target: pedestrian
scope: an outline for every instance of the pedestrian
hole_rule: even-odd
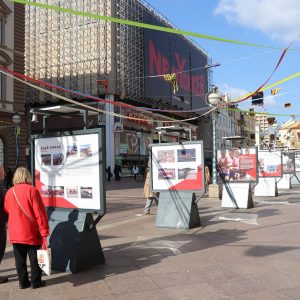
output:
[[[0,187],[0,264],[2,260],[5,252],[7,236],[6,223],[7,225],[7,216],[4,212],[3,209],[5,196],[4,198],[4,192],[1,184]],[[0,179],[2,182],[4,175],[4,169],[2,164],[0,164]],[[0,284],[8,281],[8,277],[4,276],[0,276]]]
[[[32,184],[30,172],[25,167],[18,167],[14,175],[13,180],[14,187],[9,189],[5,197],[4,210],[8,215],[8,226],[9,238],[13,248],[17,273],[19,281],[19,289],[25,289],[31,286],[33,289],[45,286],[46,282],[41,279],[42,273],[37,260],[37,250],[41,248],[42,249],[47,250],[47,237],[49,234],[49,229],[47,213],[39,192]],[[29,257],[31,269],[31,283],[29,281],[26,262],[27,256]]]
[[[144,215],[148,215],[150,214],[150,210],[153,202],[154,200],[156,203],[156,205],[158,205],[158,201],[159,193],[151,192],[150,187],[150,166],[148,162],[148,164],[146,178],[144,186],[144,197],[146,197],[146,205],[144,209]]]
[[[111,167],[109,165],[106,170],[107,174],[107,178],[109,182],[110,180],[113,175],[111,171]]]
[[[210,183],[210,173],[209,168],[206,164],[205,169],[205,185],[207,191],[208,189],[208,187]]]
[[[115,181],[120,181],[121,179],[121,166],[117,164],[116,164],[114,168],[114,172],[113,170],[115,177]]]
[[[134,179],[136,182],[137,176],[139,173],[139,169],[135,164],[132,170],[132,171],[134,175]]]

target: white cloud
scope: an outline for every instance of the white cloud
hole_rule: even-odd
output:
[[[230,98],[231,99],[239,98],[239,97],[243,96],[249,92],[249,91],[246,90],[241,88],[233,87],[227,84],[228,83],[223,83],[225,84],[220,85],[220,90],[223,94],[227,94]]]
[[[286,42],[295,40],[300,31],[300,0],[220,0],[214,12],[216,15],[220,15],[225,17],[227,21],[258,30],[273,39],[285,41]]]

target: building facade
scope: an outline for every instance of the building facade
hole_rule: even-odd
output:
[[[278,139],[277,146],[289,150],[300,150],[300,122],[295,120],[290,120],[281,125],[278,131]]]
[[[27,165],[26,156],[27,138],[25,108],[25,102],[24,85],[20,82],[7,75],[0,73],[0,161],[4,164],[5,168],[15,169],[17,165]],[[24,74],[24,36],[25,14],[24,5],[19,4],[8,1],[0,0],[0,66],[9,70]],[[17,112],[22,122],[17,126],[13,123],[12,118]]]
[[[189,122],[183,122],[179,120],[200,116],[196,113],[181,113],[182,110],[200,109],[206,107],[205,100],[209,83],[208,54],[190,40],[182,36],[68,14],[26,6],[26,71],[27,75],[64,88],[82,93],[81,95],[65,92],[61,94],[79,102],[86,100],[83,94],[101,97],[107,101],[103,103],[88,103],[105,111],[104,115],[100,110],[97,116],[87,122],[91,126],[97,126],[101,121],[106,123],[106,164],[113,167],[116,162],[123,167],[122,173],[127,174],[132,164],[144,164],[148,158],[148,144],[159,141],[157,128],[170,123],[177,127],[186,128],[194,138],[202,138],[201,134],[212,126],[200,122],[196,119]],[[129,20],[170,27],[175,27],[145,2],[137,0],[101,0],[71,1],[63,0],[58,3],[54,1],[41,1],[46,3],[88,12],[96,12],[100,15],[106,15]],[[63,103],[51,95],[27,87],[26,98],[31,110]],[[162,136],[165,141],[190,139],[185,133],[176,133],[168,132]],[[164,80],[161,74],[177,73],[176,79],[178,88],[174,93],[172,83]],[[147,112],[131,108],[127,105],[158,109],[154,112],[149,110]],[[206,149],[211,148],[211,139],[206,139],[203,144]],[[32,131],[42,130],[35,124]],[[207,150],[207,157],[211,156]],[[174,119],[179,121],[173,124]]]

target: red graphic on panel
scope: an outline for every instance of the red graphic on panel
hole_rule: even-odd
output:
[[[192,190],[201,190],[204,188],[203,187],[203,186],[202,165],[199,165],[196,172],[193,172],[193,170],[187,168],[187,170],[182,169],[178,171],[183,173],[178,175],[180,179],[180,176],[185,176],[186,179],[184,179],[180,182],[169,188],[169,190],[187,190],[185,191]]]
[[[276,170],[269,172],[261,170],[259,175],[262,177],[282,177],[282,166],[281,164],[277,167],[276,165]]]
[[[71,208],[77,208],[76,206],[64,198],[64,192],[63,187],[57,186],[53,187],[49,187],[44,184],[40,181],[40,173],[39,171],[35,169],[35,185],[36,187],[39,191],[41,195],[43,202],[46,207],[50,207]]]

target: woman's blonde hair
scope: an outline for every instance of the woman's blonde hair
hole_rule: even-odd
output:
[[[18,167],[16,171],[15,172],[13,179],[13,184],[22,184],[27,183],[32,184],[31,174],[30,173],[28,169],[24,167]]]

